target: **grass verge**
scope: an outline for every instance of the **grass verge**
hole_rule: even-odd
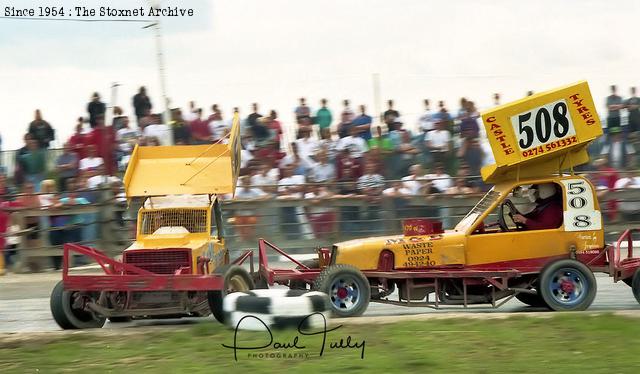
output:
[[[94,330],[71,334],[55,334],[26,339],[0,339],[0,373],[84,372],[173,373],[181,372],[198,373],[236,372],[257,373],[283,372],[298,373],[379,373],[430,373],[434,372],[511,373],[572,373],[577,372],[640,373],[640,323],[638,319],[606,314],[594,315],[583,313],[555,313],[539,317],[516,316],[505,319],[447,319],[364,325],[347,325],[327,333],[324,353],[320,356],[323,335],[303,336],[294,331],[273,331],[274,342],[291,344],[299,336],[297,346],[305,348],[276,349],[274,344],[267,348],[252,350],[237,350],[238,360],[234,360],[234,349],[224,348],[222,344],[233,345],[233,331],[215,323],[200,323],[187,328]],[[238,344],[245,347],[266,345],[269,341],[269,334],[256,332],[238,332]],[[332,349],[330,345],[351,336],[351,346],[364,343],[364,359],[360,358],[363,348]]]

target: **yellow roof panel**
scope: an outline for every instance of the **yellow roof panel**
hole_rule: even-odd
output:
[[[124,177],[125,191],[127,197],[153,196],[187,194],[234,194],[240,167],[240,149],[239,122],[237,116],[234,120],[228,144],[168,146],[136,146],[130,160]]]
[[[593,140],[602,135],[602,129],[595,106],[586,80],[574,84],[530,96],[514,102],[499,106],[483,113],[482,118],[496,163],[483,168],[482,176],[485,181],[494,183],[514,175],[525,176],[541,175],[589,162],[585,147]]]

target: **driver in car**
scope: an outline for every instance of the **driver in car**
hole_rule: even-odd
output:
[[[513,215],[514,222],[521,224],[525,230],[534,230],[551,229],[559,227],[562,223],[563,219],[563,214],[562,199],[557,187],[554,183],[546,183],[533,186],[533,195],[535,198],[536,206],[531,212],[524,214],[517,214]]]

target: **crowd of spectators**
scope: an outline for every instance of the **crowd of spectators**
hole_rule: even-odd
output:
[[[50,163],[48,150],[57,133],[40,110],[36,110],[24,136],[24,146],[16,151],[15,168],[11,182],[2,174],[2,203],[25,207],[57,207],[96,202],[96,194],[78,195],[77,191],[90,191],[102,186],[117,186],[135,145],[206,144],[224,142],[231,130],[232,118],[237,114],[240,118],[242,152],[240,181],[236,199],[305,199],[311,203],[306,210],[294,206],[281,208],[280,215],[283,233],[291,239],[307,235],[321,236],[333,230],[332,224],[340,214],[342,220],[367,221],[369,227],[379,220],[380,197],[403,197],[479,193],[487,189],[479,177],[481,167],[493,161],[477,107],[472,100],[461,98],[457,110],[452,110],[441,100],[432,108],[430,100],[423,100],[424,110],[415,126],[408,126],[393,100],[388,100],[385,112],[377,114],[369,113],[365,105],[358,105],[354,111],[349,100],[341,101],[339,110],[333,109],[327,99],[319,99],[317,111],[302,97],[290,115],[295,135],[289,137],[275,109],[262,112],[257,102],[251,105],[251,113],[242,117],[237,107],[226,117],[219,104],[213,104],[208,112],[191,101],[186,109],[174,108],[165,117],[153,111],[153,104],[142,86],[132,99],[131,118],[122,107],[111,107],[111,121],[106,123],[108,109],[97,92],[92,95],[85,115],[78,118],[73,135],[65,141],[62,152]],[[590,151],[602,157],[594,163],[600,172],[593,182],[601,189],[640,186],[640,178],[630,172],[618,179],[619,171],[635,167],[635,144],[640,126],[640,102],[634,87],[626,100],[617,95],[615,86],[611,86],[611,95],[607,97],[606,137],[594,144]],[[248,240],[253,236],[257,213],[249,209],[233,212],[240,237]],[[344,207],[338,212],[322,204],[326,199],[358,196],[368,202],[368,209]],[[50,244],[87,239],[77,232],[58,230],[49,239]],[[49,217],[48,227],[58,227],[70,221],[79,222],[75,217]],[[0,215],[0,233],[7,232],[9,222]],[[500,94],[493,94],[493,105],[500,105]],[[34,219],[26,225],[43,225],[42,219]],[[637,214],[629,211],[630,205],[621,208],[622,214]],[[53,259],[53,267],[60,267],[59,259]],[[621,120],[626,110],[628,122]],[[407,127],[418,128],[413,133]]]

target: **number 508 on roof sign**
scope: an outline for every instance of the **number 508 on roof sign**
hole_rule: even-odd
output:
[[[584,144],[602,134],[602,128],[586,81],[550,91],[544,92],[504,105],[495,108],[482,115],[492,149],[498,165],[505,165],[517,163],[521,161],[572,149],[579,145]]]

